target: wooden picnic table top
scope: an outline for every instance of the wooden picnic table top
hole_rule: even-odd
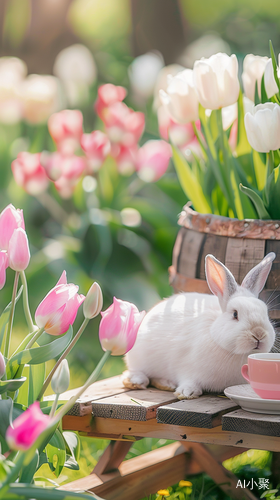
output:
[[[280,415],[271,415],[244,411],[235,403],[222,394],[205,394],[197,399],[178,401],[172,392],[163,391],[150,387],[144,390],[129,390],[122,385],[120,375],[93,383],[87,390],[63,419],[63,425],[64,429],[80,431],[90,436],[119,440],[126,440],[131,441],[144,437],[154,437],[177,440],[229,445],[245,448],[254,448],[280,452]],[[60,400],[68,400],[77,390],[73,390],[60,395]]]

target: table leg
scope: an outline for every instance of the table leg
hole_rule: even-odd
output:
[[[199,443],[191,443],[181,442],[185,449],[192,452],[193,457],[195,460],[201,467],[215,482],[227,494],[234,500],[240,500],[244,499],[249,500],[257,500],[257,498],[248,488],[237,488],[237,484],[238,478],[234,474],[223,467],[220,461],[211,451],[206,445]]]
[[[115,470],[118,469],[119,465],[122,463],[126,456],[133,443],[134,442],[122,441],[111,441],[100,458],[92,473],[97,475],[99,477],[102,475]]]

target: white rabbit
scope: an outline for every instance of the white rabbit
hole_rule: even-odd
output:
[[[241,366],[246,363],[248,354],[259,352],[269,352],[275,340],[275,331],[269,320],[267,306],[257,297],[265,284],[276,254],[271,252],[247,274],[239,287],[230,271],[212,255],[207,255],[205,265],[207,282],[214,295],[195,293],[180,293],[162,301],[149,311],[141,324],[135,345],[126,355],[127,370],[123,375],[123,384],[127,387],[135,389],[145,389],[149,383],[158,388],[174,391],[178,399],[190,399],[199,397],[205,391],[219,392],[230,386],[245,383],[241,373]]]

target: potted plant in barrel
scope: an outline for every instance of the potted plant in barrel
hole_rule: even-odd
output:
[[[170,269],[170,280],[175,290],[209,292],[205,278],[204,265],[205,255],[212,253],[230,269],[239,283],[253,265],[257,264],[267,252],[274,251],[278,257],[280,245],[280,85],[275,55],[270,42],[271,58],[248,55],[244,59],[242,79],[244,92],[242,92],[238,76],[238,62],[235,55],[218,54],[195,62],[193,70],[188,69],[170,77],[166,91],[161,90],[160,95],[165,111],[173,122],[192,125],[196,140],[195,149],[190,145],[180,149],[173,144],[173,159],[180,183],[190,201],[184,208],[179,220],[181,228],[176,241],[173,254],[173,264]],[[279,258],[276,257],[271,273],[261,297],[265,300],[280,284]],[[280,319],[280,311],[274,301],[270,315],[275,319]]]

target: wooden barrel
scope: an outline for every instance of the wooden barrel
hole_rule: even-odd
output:
[[[270,301],[269,310],[269,316],[273,320],[277,329],[280,327],[280,221],[274,220],[241,220],[206,214],[199,214],[186,205],[178,220],[181,227],[174,246],[172,266],[169,268],[170,282],[176,293],[183,291],[190,292],[211,293],[206,282],[205,271],[205,256],[210,253],[227,266],[234,276],[239,285],[247,273],[257,264],[261,261],[266,254],[273,251],[276,255],[264,289],[259,297],[266,302]]]

